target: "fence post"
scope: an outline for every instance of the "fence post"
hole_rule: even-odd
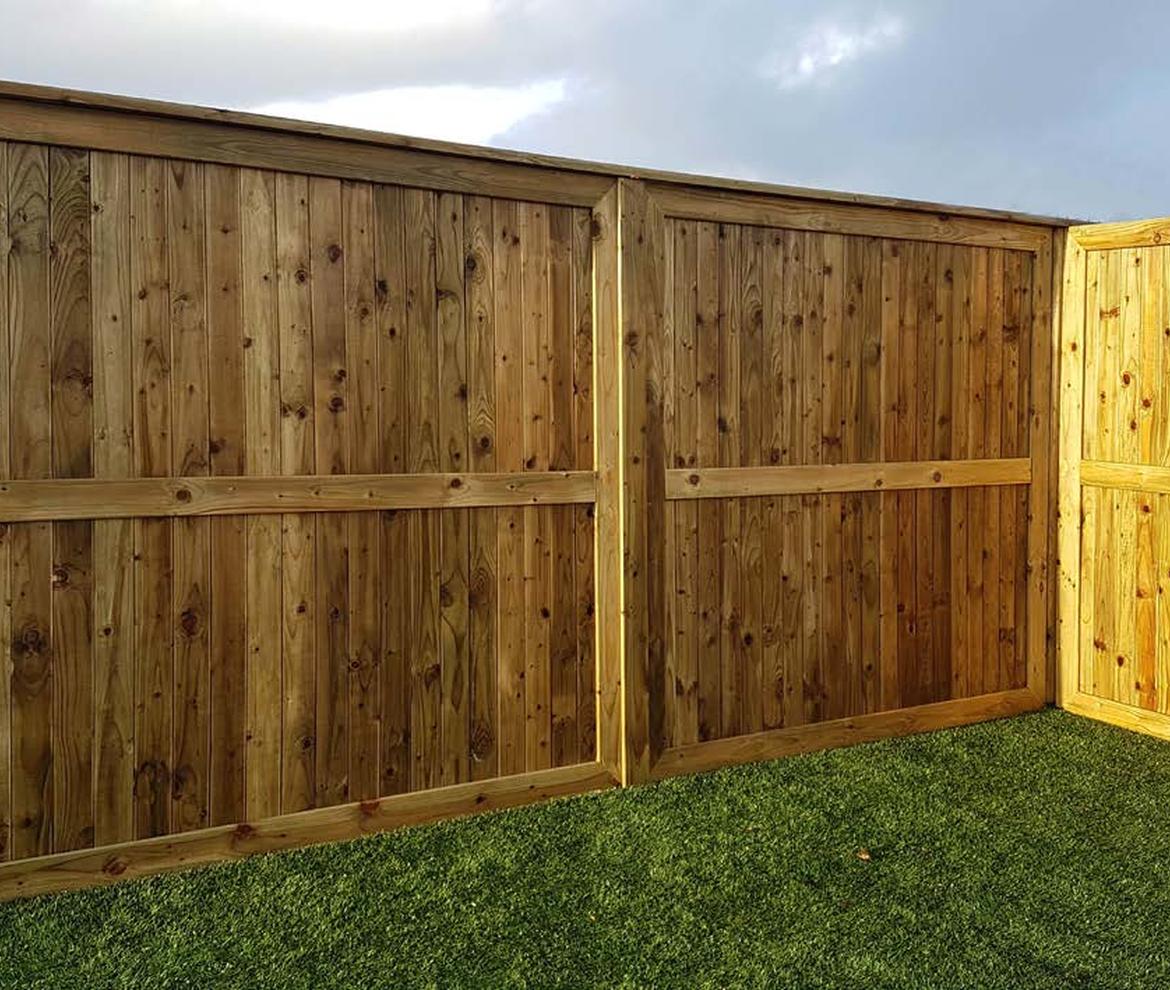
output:
[[[664,641],[666,593],[664,585],[665,525],[665,462],[662,375],[665,237],[663,216],[642,181],[619,180],[619,297],[621,340],[620,382],[621,424],[621,523],[623,574],[622,635],[623,785],[648,781],[653,763],[663,750]]]

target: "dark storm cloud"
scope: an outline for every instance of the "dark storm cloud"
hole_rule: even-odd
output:
[[[886,4],[748,0],[556,3],[521,0],[456,6],[451,20],[403,32],[388,22],[421,8],[371,3],[316,5],[345,23],[341,28],[296,23],[295,3],[274,18],[271,5],[132,0],[23,2],[0,0],[0,19],[9,41],[0,48],[0,77],[232,107],[253,107],[279,101],[309,102],[343,94],[417,85],[525,86],[543,80],[565,80],[565,100],[493,137],[494,144],[660,167],[1101,219],[1170,213],[1170,189],[1162,163],[1170,142],[1165,125],[1170,75],[1163,52],[1170,7],[1156,2],[1131,3],[1111,19],[1067,2],[891,2]]]

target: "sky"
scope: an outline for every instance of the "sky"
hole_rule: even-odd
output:
[[[890,0],[884,3],[821,0],[90,0],[0,0],[0,78],[289,116],[415,135],[634,165],[1095,220],[1170,215],[1170,60],[1166,56],[1170,3],[1134,0],[1102,19],[1103,7],[1070,0]]]

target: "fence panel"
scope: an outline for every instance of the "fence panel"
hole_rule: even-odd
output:
[[[0,144],[5,382],[0,493],[5,681],[0,708],[0,853],[13,891],[49,888],[88,871],[121,874],[255,847],[412,819],[428,807],[400,796],[443,788],[426,817],[605,785],[611,775],[598,761],[594,535],[593,250],[611,252],[589,205],[472,193],[181,159],[8,141]]]
[[[1051,221],[650,173],[636,180],[613,168],[185,108],[0,84],[0,729],[0,898],[63,889],[661,776],[1021,711],[1045,699],[1051,472]]]
[[[1048,414],[1051,405],[1050,318],[1051,238],[1046,230],[903,217],[842,207],[813,214],[777,201],[737,195],[715,198],[651,185],[645,194],[659,225],[635,263],[661,258],[661,334],[647,362],[657,374],[648,417],[661,422],[663,487],[664,553],[648,584],[665,588],[660,630],[651,631],[645,695],[648,757],[642,772],[657,775],[895,731],[919,718],[928,727],[1041,704],[1047,660]]]

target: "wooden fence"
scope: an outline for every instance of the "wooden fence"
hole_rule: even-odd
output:
[[[1047,587],[1053,513],[1051,288],[1055,221],[645,173],[102,97],[5,85],[0,94],[0,573],[0,897],[54,890],[779,754],[970,721],[1037,707],[1047,695],[1052,602]]]
[[[1061,705],[1076,712],[1170,739],[1170,607],[1167,603],[1170,557],[1170,391],[1166,386],[1170,369],[1170,247],[1170,221],[1155,221],[1074,227],[1069,233],[1065,265],[1061,437]]]

